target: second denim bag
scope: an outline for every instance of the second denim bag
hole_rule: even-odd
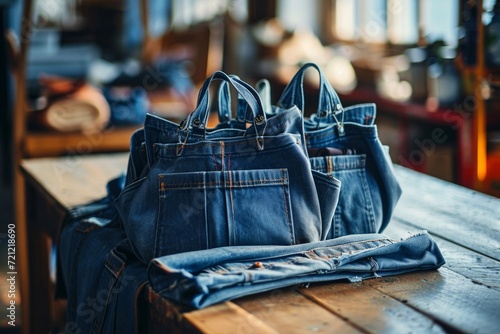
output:
[[[299,70],[284,90],[274,111],[277,115],[282,108],[297,106],[300,110],[304,110],[304,92],[303,81],[306,70],[311,66],[318,71],[320,79],[317,113],[305,120],[305,136],[312,168],[326,173],[340,180],[343,184],[331,229],[327,233],[326,239],[352,234],[377,233],[382,232],[391,219],[393,210],[401,194],[401,190],[394,171],[387,149],[380,142],[375,123],[376,109],[374,104],[362,104],[343,108],[338,96],[319,67],[312,63],[307,63]]]
[[[258,93],[246,83],[217,71],[205,83],[201,90],[198,106],[181,125],[152,115],[147,115],[144,131],[149,173],[126,186],[116,203],[124,228],[137,256],[146,263],[155,257],[187,251],[234,245],[289,245],[320,240],[324,230],[321,214],[317,188],[321,187],[324,193],[333,192],[338,194],[339,181],[319,171],[312,171],[304,148],[303,118],[295,106],[267,119]],[[228,81],[245,100],[252,115],[251,125],[246,129],[221,129],[210,131],[206,129],[209,107],[209,85],[214,80]]]

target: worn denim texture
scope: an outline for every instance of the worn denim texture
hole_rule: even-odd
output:
[[[420,270],[436,269],[446,263],[436,243],[426,232],[422,232],[399,241],[380,234],[353,235],[312,243],[289,246],[237,246],[183,253],[161,257],[153,260],[150,265],[148,271],[152,288],[164,297],[194,308],[202,308],[220,302],[256,293],[297,284],[342,280],[359,281],[365,279],[405,273]]]
[[[87,204],[71,208],[67,214],[63,223],[63,226],[67,226],[73,224],[74,222],[83,220],[87,218],[98,217],[105,218],[106,224],[109,227],[117,227],[121,224],[118,219],[112,219],[118,215],[113,204],[115,200],[120,193],[124,186],[126,177],[124,173],[113,179],[108,181],[106,185],[107,192],[107,196]],[[56,289],[55,294],[56,298],[68,298],[67,291],[65,284],[65,281],[62,276],[61,261],[57,260],[56,263],[57,267],[56,274]],[[61,245],[55,245],[58,254],[59,254],[68,250],[63,249],[59,250]],[[95,222],[98,223],[102,223],[102,219]],[[86,227],[81,233],[85,234]]]
[[[136,313],[137,297],[147,281],[146,266],[137,260],[128,247],[126,237],[122,230],[116,227],[109,227],[110,220],[102,218],[93,217],[72,223],[62,231],[60,246],[60,258],[62,273],[67,291],[68,302],[67,307],[65,332],[70,333],[135,333],[137,324]]]
[[[319,201],[327,196],[338,196],[340,182],[331,176],[318,172],[312,172],[305,149],[302,116],[296,108],[290,108],[267,120],[257,92],[242,81],[230,78],[221,72],[216,72],[201,89],[199,107],[180,125],[149,114],[146,119],[144,134],[149,170],[145,176],[127,185],[116,203],[125,230],[138,257],[145,263],[156,257],[180,252],[235,245],[262,245],[275,244],[286,245],[319,241],[330,227],[335,206],[322,207]],[[230,83],[245,100],[252,113],[252,124],[246,130],[226,128],[209,131],[205,128],[208,115],[208,85],[214,79],[221,79]],[[321,217],[329,217],[323,222]]]
[[[133,254],[125,234],[120,227],[119,221],[113,202],[121,191],[126,181],[125,174],[109,181],[107,185],[108,195],[103,199],[72,209],[60,237],[58,267],[58,287],[65,292],[60,294],[68,298],[65,333],[135,333],[137,325],[136,308],[138,296],[147,281],[146,268]],[[133,176],[134,172],[130,171],[127,176]]]
[[[315,157],[310,157],[312,168],[325,173],[341,181],[344,186],[341,192],[331,229],[328,232],[326,238],[333,238],[345,235],[382,232],[391,219],[394,208],[401,194],[401,189],[395,176],[391,160],[388,154],[388,148],[383,146],[378,137],[377,128],[374,123],[376,115],[376,108],[374,104],[364,104],[352,106],[344,109],[337,94],[317,65],[309,63],[303,66],[297,73],[284,90],[275,109],[275,113],[279,113],[281,109],[297,106],[300,110],[304,110],[304,92],[303,81],[306,69],[313,67],[318,71],[320,78],[317,113],[304,121],[306,143],[308,148],[334,147],[341,149],[349,149],[356,152],[352,155],[342,155]]]

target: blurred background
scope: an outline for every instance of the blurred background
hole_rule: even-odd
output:
[[[500,190],[500,1],[431,0],[61,0],[0,0],[0,204],[1,233],[13,220],[13,172],[22,158],[127,151],[131,133],[141,126],[147,111],[180,122],[194,109],[198,90],[205,78],[216,70],[232,73],[253,84],[263,77],[271,82],[271,99],[274,104],[287,83],[303,63],[314,62],[321,66],[345,106],[367,102],[377,103],[377,125],[382,143],[389,146],[393,162],[466,187],[499,197]],[[306,77],[306,116],[316,112],[317,74]],[[0,326],[8,319],[0,313]],[[6,245],[6,237],[0,237],[1,247]]]

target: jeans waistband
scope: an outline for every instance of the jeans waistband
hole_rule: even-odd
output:
[[[318,157],[310,158],[311,168],[325,173],[330,173],[334,171],[342,171],[354,169],[364,168],[366,164],[366,154],[360,154],[358,155],[352,155],[330,156]]]

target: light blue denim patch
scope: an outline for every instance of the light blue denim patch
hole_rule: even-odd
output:
[[[423,231],[405,239],[395,240],[380,234],[353,235],[312,243],[288,246],[239,246],[217,248],[208,250],[183,253],[156,258],[151,263],[148,270],[149,280],[153,289],[165,298],[196,308],[202,308],[220,302],[243,296],[297,284],[341,280],[357,281],[364,279],[439,268],[445,261],[436,243],[426,232]]]

